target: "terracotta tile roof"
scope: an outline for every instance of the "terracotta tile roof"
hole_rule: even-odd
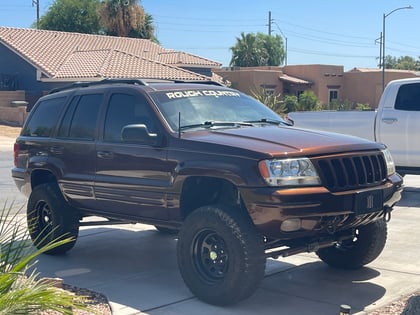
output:
[[[371,72],[380,72],[383,70],[380,68],[358,68],[356,67],[346,72],[352,73],[350,72],[362,72],[366,73]],[[394,69],[385,69],[387,73],[393,72],[394,73],[411,73],[415,74],[418,72],[410,70]]]
[[[162,79],[195,80],[208,80],[208,77],[173,66],[164,64],[124,52],[111,49],[106,50],[84,51],[74,51],[55,73],[54,78],[92,78],[96,77],[117,78],[139,78]],[[90,60],[87,65],[85,60]]]
[[[217,62],[184,52],[174,51],[167,51],[158,53],[158,60],[162,62],[167,64],[180,65],[188,65],[192,66],[194,65],[207,66],[217,68],[221,67],[222,64],[218,63]]]
[[[207,59],[185,53],[165,49],[149,40],[86,34],[52,31],[31,29],[0,27],[0,42],[7,46],[36,67],[48,78],[131,77],[185,80],[209,80],[210,78],[175,66],[182,55],[183,65],[191,64],[204,67],[220,67],[220,64]]]
[[[283,74],[279,76],[279,78],[280,80],[285,81],[292,83],[299,84],[305,84],[309,85],[313,83],[312,82],[298,78],[290,76],[286,74]]]

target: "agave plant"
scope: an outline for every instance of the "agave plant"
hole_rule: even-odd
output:
[[[53,310],[61,314],[73,314],[73,309],[80,309],[87,310],[85,298],[78,296],[70,292],[55,287],[51,284],[39,278],[39,274],[35,268],[36,262],[36,256],[72,240],[68,238],[59,240],[49,243],[40,249],[35,250],[31,243],[29,235],[26,228],[26,217],[20,214],[21,210],[16,211],[13,203],[8,205],[6,201],[0,211],[0,315],[11,314],[36,314],[45,310]]]

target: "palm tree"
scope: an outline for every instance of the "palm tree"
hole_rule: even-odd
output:
[[[277,35],[273,36],[261,33],[254,34],[252,33],[245,34],[242,32],[240,38],[236,38],[237,41],[234,47],[229,48],[232,52],[232,58],[229,65],[234,66],[249,67],[256,66],[277,66],[283,63],[285,54],[283,44],[281,37]]]
[[[242,32],[240,38],[236,38],[237,42],[236,45],[230,48],[232,52],[232,58],[230,62],[230,66],[237,66],[246,67],[257,66],[261,65],[262,53],[261,47],[259,47],[256,35],[250,33],[246,34]]]
[[[115,36],[154,39],[154,34],[153,19],[151,15],[146,13],[143,8],[138,4],[138,0],[107,0],[102,2],[98,9],[98,13],[106,34]]]

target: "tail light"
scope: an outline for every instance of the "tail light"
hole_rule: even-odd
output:
[[[20,147],[18,143],[15,143],[14,146],[14,166],[17,167],[18,167],[18,157],[20,149]]]

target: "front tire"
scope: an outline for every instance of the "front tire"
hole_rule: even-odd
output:
[[[57,183],[46,183],[35,187],[30,196],[28,201],[27,212],[27,217],[28,229],[32,240],[35,246],[39,249],[51,242],[71,237],[72,241],[59,246],[45,252],[47,254],[62,254],[71,249],[75,245],[79,230],[79,223],[77,215],[73,208],[69,206],[63,197]]]
[[[249,217],[239,209],[218,205],[214,206],[205,206],[196,210],[187,217],[180,231],[177,252],[178,261],[180,272],[186,284],[194,295],[208,303],[218,305],[232,304],[248,297],[253,294],[264,277],[265,265],[264,244],[262,236],[257,232]]]
[[[331,247],[319,249],[316,253],[320,259],[332,267],[344,269],[357,269],[375,260],[381,253],[385,245],[387,237],[387,224],[383,218],[372,223],[358,227],[355,231],[355,237],[351,239],[343,241]]]

